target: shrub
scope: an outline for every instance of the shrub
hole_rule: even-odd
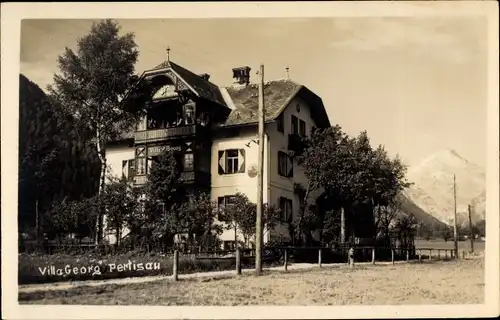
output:
[[[172,256],[148,254],[123,254],[112,256],[99,256],[92,254],[74,256],[59,254],[55,255],[19,254],[18,269],[18,283],[23,284],[56,282],[61,281],[98,280],[118,278],[165,275],[172,275],[173,260]],[[199,259],[187,256],[179,256],[179,273],[186,273],[227,270],[235,267],[235,259]]]
[[[98,280],[133,277],[165,275],[171,275],[173,267],[173,257],[169,255],[148,254],[132,252],[118,255],[101,255],[95,254],[75,255],[57,254],[51,255],[29,254],[19,254],[18,267],[18,284],[47,283],[65,281]],[[235,270],[235,257],[221,258],[205,258],[179,255],[178,274],[185,274],[199,272]],[[241,257],[242,268],[249,268],[254,266],[254,257]],[[265,261],[265,265],[276,265],[275,261]]]

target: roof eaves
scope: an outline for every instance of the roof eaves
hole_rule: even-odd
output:
[[[249,126],[258,125],[258,121],[251,121],[247,122],[243,122],[231,124],[226,125],[224,124],[219,127],[220,128],[229,128],[240,127]],[[271,118],[273,119],[268,119],[263,123],[267,124],[275,122],[275,118]]]

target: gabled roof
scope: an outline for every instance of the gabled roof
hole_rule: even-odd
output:
[[[147,71],[148,72],[155,71],[165,69],[171,69],[191,87],[193,88],[195,92],[198,96],[221,105],[226,106],[219,89],[216,85],[196,74],[186,69],[171,61],[166,61]]]
[[[232,110],[222,127],[229,127],[258,124],[258,84],[250,84],[246,86],[220,88],[211,82],[171,61],[166,61],[153,68],[144,72],[143,76],[165,70],[171,70],[175,73],[193,89],[198,96],[230,109]],[[313,119],[319,127],[329,127],[330,123],[321,98],[305,86],[297,83],[289,79],[267,81],[264,86],[264,97],[266,110],[265,119],[266,122],[273,121],[278,117],[295,97],[299,97],[304,100],[309,104],[311,111],[311,115]],[[133,138],[133,132],[124,132],[121,140]]]
[[[306,87],[288,79],[277,80],[266,82],[264,86],[265,121],[273,121],[278,117],[295,97],[300,97],[310,103],[311,110],[311,114],[318,126],[325,127],[330,126],[328,118],[321,99]],[[234,108],[223,126],[233,126],[258,123],[258,106],[259,86],[256,84],[250,84],[243,87],[227,87],[226,89],[232,101]]]

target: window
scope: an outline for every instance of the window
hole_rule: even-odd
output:
[[[277,122],[277,130],[282,133],[284,133],[284,123],[283,119],[284,121],[283,113],[281,113],[276,120]]]
[[[218,197],[218,208],[223,209],[230,209],[232,204],[234,204],[235,200],[236,199],[234,195],[228,195],[226,196]],[[218,220],[222,222],[232,220],[227,215],[227,211],[225,216],[220,214],[222,212],[219,212],[217,219]]]
[[[146,116],[142,118],[138,121],[137,126],[137,131],[141,131],[146,130],[147,118]]]
[[[193,171],[194,167],[194,155],[191,153],[185,153],[184,156],[183,167],[185,171]]]
[[[192,104],[188,104],[184,106],[184,120],[187,125],[190,125],[194,123],[195,114],[194,105]]]
[[[280,176],[287,177],[293,177],[293,164],[292,160],[289,155],[285,152],[281,151],[278,151],[278,173]]]
[[[279,200],[280,216],[281,221],[285,222],[289,222],[291,220],[292,216],[292,200],[284,197],[280,197]]]
[[[226,173],[229,174],[237,173],[238,171],[238,150],[234,149],[232,149],[226,151]]]
[[[301,137],[305,137],[306,135],[306,125],[305,121],[301,120],[299,120],[299,134]]]
[[[219,174],[226,174],[245,173],[245,149],[230,149],[228,150],[220,150],[218,153],[218,170]]]
[[[145,175],[146,173],[146,163],[145,158],[144,158],[140,157],[142,158],[137,158],[137,175]]]
[[[291,122],[292,134],[298,134],[298,118],[296,116],[292,115],[291,118]]]

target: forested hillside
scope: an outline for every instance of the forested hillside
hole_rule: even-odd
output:
[[[50,235],[54,233],[51,212],[51,208],[55,203],[65,200],[75,200],[91,196],[97,192],[99,175],[99,162],[93,145],[85,143],[89,138],[85,133],[85,128],[79,128],[71,115],[66,112],[60,107],[51,102],[47,96],[38,86],[23,75],[20,75],[19,110],[19,196],[18,200],[19,210],[18,222],[19,233],[26,237],[34,238],[39,224],[39,231]]]

